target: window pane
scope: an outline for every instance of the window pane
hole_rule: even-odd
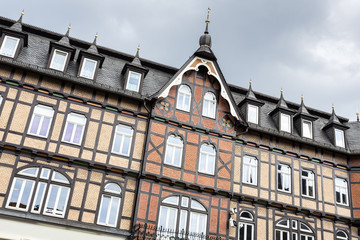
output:
[[[121,193],[121,189],[119,185],[112,183],[110,183],[105,186],[105,190],[106,192],[110,192],[114,193],[119,194]]]
[[[113,147],[113,152],[119,153],[120,151],[120,147],[122,136],[118,134],[116,134],[115,137]]]
[[[110,201],[110,197],[106,196],[103,195],[102,198],[102,203],[100,211],[99,216],[98,222],[101,223],[106,224],[107,213],[109,208]]]
[[[280,130],[287,132],[291,132],[290,126],[291,126],[290,120],[290,116],[286,114],[281,113],[280,117],[281,115],[280,123],[281,121],[281,126]]]
[[[61,214],[65,209],[67,197],[69,189],[67,188],[63,188],[62,186],[61,190],[60,195],[56,209],[58,213],[58,214],[62,215]]]
[[[25,186],[22,195],[19,207],[20,208],[26,209],[28,207],[28,203],[29,203],[32,191],[32,189],[34,182],[30,181],[25,181]]]
[[[80,143],[83,129],[83,126],[77,125],[76,128],[73,140],[73,143],[79,144]]]
[[[51,185],[50,189],[50,193],[48,193],[48,200],[47,205],[44,211],[49,214],[54,214],[54,211],[56,199],[59,191],[60,190],[58,186],[52,185]]]
[[[54,53],[53,58],[51,63],[50,68],[55,69],[61,71],[63,71],[67,57],[68,54],[66,52],[58,51],[60,50],[55,50]]]
[[[94,74],[97,62],[89,59],[85,58],[83,62],[82,70],[81,71],[80,76],[83,77],[91,79],[93,79]]]
[[[52,180],[55,181],[63,182],[68,183],[69,183],[69,182],[65,176],[60,173],[59,173],[55,171],[54,170]]]
[[[180,217],[179,230],[180,234],[181,232],[186,233],[186,229],[187,215],[188,212],[184,210],[181,210]]]
[[[303,125],[302,123],[303,129],[302,127],[303,131],[303,137],[312,138],[312,123],[308,121],[303,121]]]
[[[2,45],[1,49],[0,54],[5,56],[14,57],[16,49],[18,45],[19,39],[7,36],[6,36]]]
[[[40,182],[37,187],[37,191],[35,200],[33,206],[33,211],[35,212],[39,212],[41,207],[44,195],[45,190],[46,188],[46,184]]]
[[[129,155],[129,149],[130,151],[129,147],[130,149],[131,137],[129,136],[124,136],[123,148],[122,149],[122,154],[127,155]]]
[[[74,124],[73,123],[69,123],[68,122],[67,127],[64,134],[64,141],[69,142],[71,142],[71,138],[74,127]]]
[[[47,134],[49,127],[51,119],[46,117],[43,117],[43,120],[42,125],[40,130],[39,135],[42,136],[46,137],[47,135]]]
[[[29,133],[33,134],[37,134],[38,129],[40,124],[41,117],[37,115],[34,115],[33,118]]]
[[[12,192],[8,206],[15,207],[16,207],[20,193],[22,186],[25,180],[19,179],[15,179],[14,183],[13,184],[13,188]]]
[[[248,106],[248,121],[252,123],[258,124],[258,108],[257,106],[249,105]]]
[[[140,81],[141,75],[137,73],[133,72],[131,72],[130,70],[128,79],[127,88],[128,90],[137,91],[139,90]]]
[[[335,138],[336,146],[343,147],[345,147],[344,138],[344,131],[336,129],[335,130]]]
[[[110,213],[108,223],[110,225],[115,226],[117,221],[118,208],[120,203],[120,198],[114,197],[112,197]]]

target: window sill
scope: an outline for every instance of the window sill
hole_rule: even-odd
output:
[[[291,195],[292,194],[291,191],[288,191],[277,189],[278,194],[279,193]]]
[[[198,170],[198,173],[206,175],[214,176],[214,173],[210,173],[204,172]]]
[[[247,185],[252,187],[256,186],[254,187],[258,187],[258,184],[256,183],[254,183],[242,182],[243,185]]]
[[[42,139],[46,139],[49,137],[47,136],[43,136],[30,133],[27,133],[27,135],[34,137],[40,138]]]
[[[60,142],[64,143],[77,146],[81,146],[80,142],[79,144],[70,142],[68,142],[63,140]]]
[[[112,154],[119,156],[126,157],[130,157],[130,154],[127,155],[115,152],[111,151],[111,155]]]
[[[165,163],[164,161],[164,165],[171,167],[178,168],[176,169],[181,169],[181,165],[179,166],[174,165],[169,163]]]

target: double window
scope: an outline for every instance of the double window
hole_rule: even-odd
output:
[[[307,138],[311,138],[313,137],[312,128],[312,122],[307,120],[302,120],[302,136]]]
[[[258,124],[259,120],[259,107],[254,105],[248,104],[247,111],[247,118],[248,122],[255,123],[253,124]]]
[[[181,110],[189,112],[190,111],[191,101],[191,91],[189,87],[185,85],[182,85],[179,87],[177,99],[177,103],[176,108]]]
[[[109,183],[105,185],[104,192],[102,195],[99,214],[97,223],[100,225],[104,225],[114,227],[116,228],[119,211],[121,200],[121,189],[119,185],[114,183]]]
[[[55,170],[45,167],[30,167],[32,168],[27,168],[18,172],[13,180],[6,206],[8,208],[23,211],[29,211],[38,214],[42,213],[46,215],[57,217],[64,217],[66,210],[70,189],[70,183],[67,177]]]
[[[97,61],[88,58],[84,58],[82,64],[82,65],[79,76],[85,78],[89,79],[93,79],[95,74],[95,72],[97,65]]]
[[[206,92],[204,96],[203,105],[202,115],[207,117],[214,118],[215,118],[216,108],[216,99],[215,95],[211,92]]]
[[[246,211],[242,211],[240,214],[240,220],[238,225],[239,233],[239,240],[253,240],[255,239],[254,232],[254,218],[252,214],[250,212]]]
[[[183,147],[183,142],[181,138],[177,136],[173,135],[170,135],[167,140],[166,149],[165,158],[164,162],[167,164],[172,165],[177,167],[181,167]]]
[[[258,162],[256,158],[248,156],[245,156],[243,159],[243,173],[242,182],[254,185],[257,185],[257,178],[258,166]]]
[[[335,145],[339,147],[343,147],[343,148],[345,147],[345,143],[344,132],[345,131],[341,130],[335,128],[334,131],[335,129]]]
[[[213,175],[214,174],[215,164],[215,156],[216,154],[214,146],[210,144],[206,143],[204,143],[203,145],[202,143],[200,150],[200,154],[198,170],[200,172]]]
[[[348,184],[346,180],[341,178],[335,178],[335,185],[336,199],[336,203],[343,205],[348,205]]]
[[[63,72],[67,61],[68,53],[66,52],[55,49],[53,53],[49,68]]]
[[[0,50],[0,55],[1,55],[13,58],[14,57],[19,44],[20,40],[21,39],[9,36],[5,36],[1,47]]]
[[[283,219],[279,221],[278,221],[276,225],[275,234],[275,240],[313,240],[315,239],[314,232],[310,227],[309,225],[301,221],[294,219]]]
[[[141,78],[141,74],[136,72],[130,71],[129,72],[127,82],[126,89],[132,91],[139,92]]]
[[[70,143],[80,145],[81,143],[82,138],[86,122],[86,117],[83,115],[72,113],[70,113],[67,117],[66,125],[65,128],[62,141]]]
[[[305,196],[313,198],[315,197],[315,183],[314,185],[315,180],[315,176],[313,172],[311,171],[303,170],[302,169],[301,174],[302,195]]]
[[[29,134],[41,137],[47,137],[51,124],[54,112],[53,108],[42,105],[39,105],[35,106],[30,125],[28,132],[28,134]]]
[[[278,190],[286,192],[291,192],[291,169],[288,165],[280,164],[278,166],[277,176]]]
[[[129,156],[130,154],[130,150],[132,141],[133,133],[133,128],[123,125],[120,124],[116,126],[114,139],[113,143],[112,152],[115,153],[122,155]]]
[[[286,132],[291,133],[291,116],[287,114],[281,113],[280,114],[280,131],[282,131]]]

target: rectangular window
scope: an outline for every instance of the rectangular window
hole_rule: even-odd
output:
[[[307,120],[302,120],[302,131],[303,137],[310,138],[312,138],[312,122]]]
[[[97,64],[97,61],[86,58],[84,58],[82,66],[80,73],[80,77],[88,78],[89,79],[93,79],[94,77],[95,72]]]
[[[335,129],[335,145],[339,147],[343,147],[343,148],[345,147],[344,132],[343,130]]]
[[[280,131],[288,132],[291,133],[291,119],[290,115],[285,114],[281,113],[280,114]]]
[[[39,182],[37,188],[34,201],[33,204],[31,212],[36,213],[40,213],[40,212],[42,205],[44,196],[46,189],[46,185],[48,184],[41,182]]]
[[[119,197],[103,195],[101,203],[99,216],[98,220],[98,224],[110,226],[115,227],[117,222],[118,215],[118,211],[120,204],[120,199]]]
[[[70,192],[68,187],[66,187],[55,185],[50,185],[49,193],[47,194],[47,198],[44,210],[44,214],[59,217],[64,217],[67,203],[68,199],[69,193]]]
[[[291,169],[289,166],[281,164],[279,164],[278,167],[278,180],[277,178],[278,184],[278,190],[286,192],[291,192]]]
[[[275,240],[290,240],[290,236],[288,231],[282,230],[277,230],[276,228],[275,235]]]
[[[141,75],[140,73],[136,73],[136,72],[129,71],[129,75],[128,76],[126,89],[129,90],[137,92],[139,91]]]
[[[54,50],[53,54],[49,68],[54,69],[59,71],[63,71],[64,70],[67,59],[68,53],[63,51],[57,50],[58,49]]]
[[[312,171],[302,170],[301,177],[302,191],[302,195],[305,196],[314,198],[315,194],[315,186],[314,181],[315,179],[314,174]]]
[[[29,204],[33,191],[34,185],[34,181],[23,179],[18,178],[14,178],[10,192],[7,204],[7,208],[17,209],[18,210],[27,211],[29,206]]]
[[[215,150],[213,146],[209,144],[203,144],[200,149],[200,156],[198,170],[200,172],[213,175],[214,174],[215,162]]]
[[[20,39],[8,36],[5,36],[4,40],[0,49],[0,55],[1,55],[13,58],[15,55]]]
[[[160,209],[160,213],[158,222],[158,226],[164,228],[162,229],[167,229],[171,231],[176,231],[177,223],[177,211],[179,211],[175,208],[168,207],[164,206],[161,206]]]
[[[348,205],[348,185],[346,180],[341,178],[335,178],[335,183],[336,199],[336,203],[343,205]]]
[[[67,118],[66,124],[63,136],[63,141],[66,142],[80,145],[81,143],[82,138],[86,122],[86,120],[85,116],[73,113],[70,113]]]
[[[116,127],[114,139],[113,143],[112,152],[115,153],[127,156],[129,156],[130,152],[131,142],[132,144],[133,129],[130,127],[122,125],[117,125]]]
[[[207,215],[195,212],[190,212],[190,216],[189,231],[190,235],[191,233],[201,235],[201,234],[206,235],[206,229],[207,219]],[[200,237],[196,239],[201,239]]]
[[[35,106],[30,125],[28,132],[28,134],[47,138],[50,127],[54,112],[54,110],[50,107],[45,106],[41,105],[36,105],[38,106]]]
[[[254,225],[252,224],[240,222],[239,225],[239,240],[254,240]]]
[[[246,155],[243,159],[243,175],[242,182],[254,185],[257,185],[257,179],[258,163],[257,159],[253,157],[247,156]]]
[[[259,108],[258,106],[250,105],[249,103],[248,108],[248,122],[255,123],[253,124],[258,124],[258,114]]]

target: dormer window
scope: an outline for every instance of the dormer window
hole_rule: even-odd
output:
[[[280,131],[282,131],[286,132],[291,133],[291,116],[287,114],[281,113],[280,114]]]
[[[302,120],[302,137],[311,138],[311,140],[313,136],[312,131],[312,122],[307,120]]]
[[[49,68],[63,72],[67,61],[68,55],[68,53],[66,52],[55,49],[53,53],[53,54]]]
[[[95,74],[95,72],[97,65],[97,61],[88,58],[84,58],[82,64],[81,70],[79,76],[82,77],[89,79],[93,79]]]
[[[247,121],[255,124],[258,124],[259,117],[258,116],[259,107],[254,105],[248,104],[247,115]]]
[[[214,118],[215,118],[216,108],[216,98],[214,94],[210,92],[207,92],[204,96],[203,106],[203,110],[202,115],[207,117]]]
[[[0,55],[6,56],[9,57],[14,58],[15,54],[19,44],[20,40],[21,39],[9,36],[5,36],[0,49]]]
[[[126,89],[132,91],[139,92],[141,78],[141,74],[136,72],[130,71],[129,71],[127,80]]]
[[[343,147],[343,148],[345,147],[344,132],[343,130],[335,129],[335,145],[339,147]]]

